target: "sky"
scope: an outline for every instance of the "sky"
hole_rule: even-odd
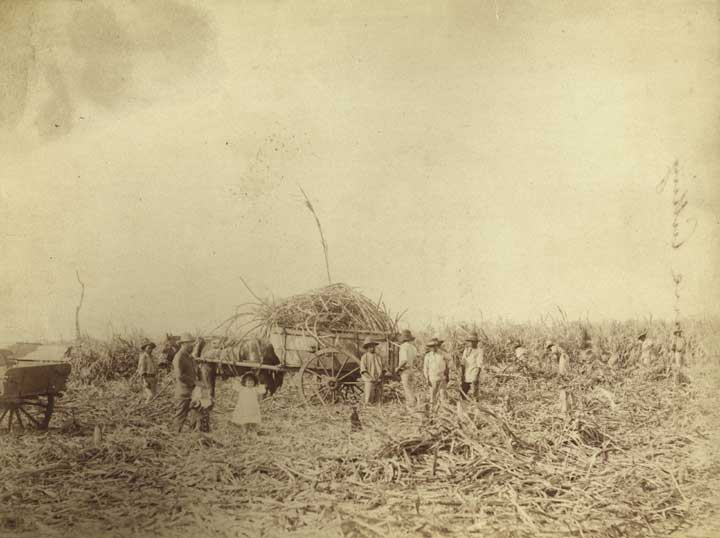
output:
[[[687,316],[720,316],[720,9],[717,2],[555,2],[451,1],[364,2],[216,1],[33,2],[0,0],[0,276],[0,341],[71,338],[80,290],[76,270],[86,287],[80,322],[84,331],[102,338],[115,331],[140,330],[152,336],[188,330],[205,332],[233,313],[236,306],[251,299],[240,277],[260,296],[284,297],[327,284],[322,248],[313,218],[304,205],[299,186],[307,192],[325,229],[333,281],[349,283],[396,312],[407,310],[404,323],[412,327],[463,320],[535,320],[560,306],[572,318],[617,319],[673,316],[672,269],[683,274],[680,309]],[[688,204],[680,218],[680,235],[690,237],[681,249],[672,250],[672,183],[658,193],[658,185],[677,158]]]

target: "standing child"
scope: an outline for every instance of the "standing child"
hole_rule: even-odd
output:
[[[239,426],[244,432],[248,433],[252,432],[257,434],[257,428],[261,421],[259,401],[261,397],[266,391],[265,385],[258,385],[257,377],[252,373],[246,373],[238,380],[234,380],[234,387],[238,394],[236,406],[232,414],[231,419],[232,423]]]

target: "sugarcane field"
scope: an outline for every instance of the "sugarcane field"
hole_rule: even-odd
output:
[[[0,0],[0,538],[712,538],[720,537],[720,222],[720,16],[715,2],[470,1],[296,2]]]

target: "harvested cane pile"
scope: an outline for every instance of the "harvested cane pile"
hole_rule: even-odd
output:
[[[190,433],[177,436],[167,427],[172,418],[172,402],[167,389],[151,404],[139,403],[139,388],[120,380],[101,387],[72,387],[60,404],[50,432],[0,436],[0,448],[5,464],[0,469],[0,531],[13,529],[47,535],[72,532],[73,536],[124,536],[131,531],[157,536],[195,535],[212,536],[310,536],[321,534],[364,537],[469,534],[516,536],[563,533],[585,536],[644,536],[679,528],[702,510],[704,470],[687,459],[697,434],[690,428],[692,393],[668,381],[653,383],[635,377],[614,389],[614,406],[591,394],[578,396],[577,412],[566,417],[557,410],[556,382],[506,382],[483,395],[483,404],[454,404],[430,413],[409,413],[402,404],[360,409],[363,430],[351,434],[348,406],[303,408],[290,387],[264,403],[261,436],[246,438],[226,421],[235,399],[227,384],[220,383],[211,434]],[[94,438],[95,425],[103,434]]]
[[[683,462],[693,440],[674,425],[659,418],[669,410],[655,400],[660,392],[675,390],[668,384],[650,389],[643,383],[625,388],[619,398],[633,403],[619,412],[600,402],[590,403],[574,416],[566,417],[553,413],[553,402],[547,402],[545,410],[537,405],[543,401],[535,394],[531,405],[518,405],[514,412],[503,413],[484,406],[443,407],[414,435],[392,440],[359,466],[359,476],[367,481],[396,483],[410,490],[423,491],[442,483],[449,495],[444,504],[455,507],[456,513],[448,516],[451,521],[480,521],[487,532],[500,533],[514,527],[519,534],[534,535],[563,529],[581,536],[635,536],[677,530],[703,504],[687,492],[698,475]],[[673,398],[676,405],[687,396],[678,392]]]
[[[400,315],[393,319],[381,299],[377,302],[372,301],[354,289],[342,283],[337,283],[306,293],[293,296],[278,302],[267,302],[261,301],[247,305],[243,305],[243,309],[225,323],[226,331],[237,333],[241,331],[247,334],[257,330],[267,333],[274,327],[305,330],[314,334],[329,331],[352,331],[395,332]]]
[[[641,370],[627,370],[613,382],[587,390],[572,371],[570,380],[520,375],[505,378],[483,373],[481,404],[453,403],[434,412],[410,412],[400,403],[360,408],[361,431],[352,432],[349,406],[303,407],[291,383],[262,404],[263,423],[258,437],[246,437],[227,421],[236,399],[229,385],[220,381],[210,434],[192,433],[177,435],[168,428],[173,412],[169,378],[160,379],[161,393],[151,404],[140,403],[140,387],[123,379],[92,387],[73,381],[58,405],[48,433],[0,434],[0,534],[26,531],[33,536],[219,536],[329,536],[362,537],[455,535],[464,536],[530,536],[563,534],[590,537],[648,536],[665,534],[688,524],[707,511],[707,485],[717,473],[719,462],[694,457],[696,448],[708,437],[714,426],[695,422],[698,404],[693,386],[677,384],[668,378],[649,378]],[[560,387],[574,394],[570,412],[562,413],[557,399]],[[455,372],[451,374],[451,395],[457,394]],[[715,399],[702,402],[716,410]]]

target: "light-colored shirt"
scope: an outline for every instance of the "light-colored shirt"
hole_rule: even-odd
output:
[[[157,361],[152,355],[144,351],[142,351],[139,356],[138,365],[138,373],[140,376],[145,375],[157,375],[158,371]]]
[[[461,361],[464,368],[464,381],[470,383],[475,382],[476,381],[483,366],[484,358],[484,354],[482,349],[479,347],[477,348],[466,348],[463,352]]]
[[[684,353],[686,349],[686,339],[682,336],[675,336],[673,340],[672,347],[672,351],[678,353]]]
[[[643,364],[648,365],[654,362],[654,343],[651,339],[647,338],[641,343],[641,360]]]
[[[430,351],[424,356],[423,374],[426,379],[431,382],[436,382],[445,379],[448,369],[448,362],[445,356],[441,352]]]
[[[361,357],[360,366],[360,371],[362,378],[366,381],[378,381],[382,378],[383,368],[382,358],[376,353],[367,352]]]
[[[553,354],[558,362],[558,373],[562,375],[568,373],[569,367],[570,366],[569,361],[570,361],[569,356],[564,350],[560,349]]]
[[[417,355],[417,350],[415,346],[410,342],[405,342],[399,346],[399,350],[398,369],[402,369],[406,368],[411,369],[415,368],[415,366]]]

